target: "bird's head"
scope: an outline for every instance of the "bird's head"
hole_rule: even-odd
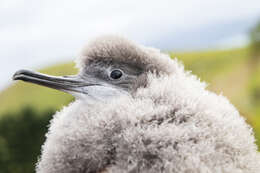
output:
[[[171,62],[169,57],[159,52],[159,50],[140,46],[123,38],[115,36],[103,36],[89,43],[83,50],[81,55],[77,60],[77,65],[80,70],[79,74],[74,76],[60,76],[58,77],[46,75],[31,71],[25,70],[20,70],[15,73],[13,77],[14,80],[21,80],[64,91],[69,93],[80,99],[87,98],[102,100],[121,95],[133,95],[138,89],[146,86],[148,74],[154,74],[158,75],[163,74],[170,74],[174,72],[174,68],[169,67]]]

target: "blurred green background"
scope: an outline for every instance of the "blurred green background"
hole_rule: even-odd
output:
[[[0,168],[0,173],[5,173],[34,172],[35,164],[40,153],[40,147],[45,139],[44,135],[47,131],[47,126],[51,118],[55,111],[60,109],[65,105],[72,101],[73,97],[67,94],[47,88],[21,82],[17,82],[4,90],[0,93]],[[240,110],[241,115],[245,117],[247,122],[252,125],[257,140],[256,142],[260,147],[260,23],[250,31],[251,44],[244,47],[222,50],[214,50],[187,52],[168,52],[172,58],[176,57],[184,63],[186,70],[190,70],[204,81],[209,83],[208,89],[217,93],[222,94],[231,100],[231,102]],[[77,69],[74,68],[74,63],[68,62],[69,63],[59,64],[38,71],[52,75],[64,75],[77,73]]]

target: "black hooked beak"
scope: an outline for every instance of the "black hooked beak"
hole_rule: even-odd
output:
[[[84,87],[96,85],[98,85],[99,84],[90,83],[84,80],[79,76],[53,76],[42,74],[40,73],[27,70],[18,70],[13,76],[13,80],[20,80],[40,85],[59,90],[70,93],[73,92],[81,93],[86,94],[84,90]]]

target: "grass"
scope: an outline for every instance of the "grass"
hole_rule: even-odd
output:
[[[225,74],[233,70],[234,67],[239,64],[248,59],[249,53],[249,52],[248,48],[242,48],[238,49],[231,50],[217,51],[211,51],[199,52],[177,53],[170,53],[171,57],[176,57],[181,60],[184,64],[186,69],[193,71],[196,74],[203,80],[210,82],[212,81],[213,77],[215,77],[221,74]]]
[[[179,53],[173,52],[169,52],[171,57],[176,57],[184,63],[186,69],[191,71],[209,84],[208,89],[217,93],[221,93],[230,99],[233,104],[238,108],[240,112],[254,128],[255,133],[258,139],[260,140],[260,62],[252,61],[249,47],[242,48],[229,50],[208,51]],[[17,82],[2,92],[0,94],[0,115],[9,112],[19,111],[24,106],[30,105],[41,111],[51,108],[58,109],[67,104],[73,99],[70,95],[57,91],[43,87],[22,82]],[[67,63],[40,70],[43,73],[54,75],[63,75],[74,74],[78,71],[74,68],[73,69],[74,63]],[[260,141],[258,143],[260,147]]]

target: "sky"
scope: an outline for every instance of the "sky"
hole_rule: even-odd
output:
[[[75,1],[63,0],[46,0],[42,1],[32,0],[0,0],[0,67],[1,71],[0,76],[0,91],[12,83],[11,78],[14,72],[19,69],[39,69],[57,63],[72,60],[79,55],[79,52],[86,43],[97,36],[107,34],[118,34],[145,45],[159,48],[163,50],[180,51],[222,48],[228,48],[242,46],[249,42],[248,33],[257,20],[260,20],[260,0],[217,0],[213,1],[203,0],[141,0],[128,0],[124,1],[120,0],[79,0]]]

